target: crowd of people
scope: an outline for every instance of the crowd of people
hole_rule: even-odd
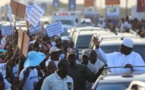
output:
[[[3,49],[0,49],[0,64],[5,64],[5,68],[2,69],[6,71],[6,73],[1,72],[0,77],[0,90],[87,90],[91,88],[93,81],[94,83],[103,70],[103,68],[105,64],[97,59],[97,53],[92,50],[90,54],[89,51],[85,50],[83,54],[82,52],[82,57],[80,60],[78,57],[78,52],[77,48],[74,47],[74,42],[67,38],[60,39],[62,38],[58,35],[57,35],[51,38],[43,36],[30,36],[30,40],[28,50],[28,54],[26,58],[17,47],[18,37],[17,32],[13,39],[11,36],[3,37],[2,36],[1,43],[5,45]],[[88,86],[85,82],[89,82]]]
[[[145,20],[144,19],[140,20],[136,19],[138,18],[132,19],[131,19],[127,16],[126,18],[122,18],[121,17],[120,22],[117,26],[112,20],[108,19],[110,20],[106,21],[103,19],[99,19],[98,21],[98,25],[96,25],[103,28],[107,28],[114,32],[114,31],[118,31],[115,29],[119,28],[119,31],[122,32],[129,32],[129,30],[132,30],[138,33],[141,37],[145,37]]]
[[[61,38],[61,36],[57,35],[50,37],[38,34],[39,35],[32,35],[30,36],[28,32],[27,34],[29,35],[30,39],[27,57],[25,57],[22,53],[22,52],[18,47],[17,42],[18,44],[18,30],[16,30],[14,36],[4,36],[0,38],[1,39],[1,43],[0,44],[4,47],[0,49],[0,68],[0,90],[90,90],[92,85],[101,74],[103,71],[105,66],[124,66],[124,68],[120,69],[116,68],[112,69],[110,69],[111,72],[124,71],[128,71],[128,68],[131,68],[133,70],[144,70],[144,68],[133,68],[133,66],[145,66],[144,60],[142,58],[138,53],[134,52],[133,51],[133,41],[130,39],[124,39],[122,43],[121,42],[120,52],[114,52],[109,54],[105,54],[101,48],[99,46],[100,43],[96,37],[93,38],[94,45],[96,46],[96,50],[88,50],[86,49],[82,51],[81,59],[80,57],[79,59],[78,50],[74,45],[74,41],[70,39],[66,37],[67,38]],[[144,30],[144,20],[140,21],[138,21],[134,20],[130,25],[130,22],[127,18],[126,20],[122,19],[122,24],[121,22],[120,28],[122,32],[128,32],[129,29],[137,30],[138,29]],[[108,28],[113,31],[114,27],[113,24],[109,20]],[[2,64],[4,64],[3,67],[1,67]]]
[[[145,66],[145,64],[141,56],[135,52],[132,51],[133,45],[133,43],[131,39],[124,39],[121,45],[120,52],[116,52],[111,54],[106,54],[103,52],[99,46],[100,43],[97,38],[94,38],[93,40],[96,47],[96,50],[91,50],[91,51],[86,49],[82,51],[82,56],[80,60],[78,57],[77,48],[74,47],[74,42],[71,40],[67,38],[63,38],[63,39],[59,36],[57,35],[51,38],[46,37],[42,36],[35,36],[31,37],[31,40],[29,44],[27,57],[21,54],[20,50],[18,50],[17,45],[17,34],[13,41],[10,36],[6,37],[3,37],[2,42],[6,46],[2,49],[0,49],[1,54],[0,59],[0,64],[4,64],[7,66],[2,70],[6,70],[6,73],[0,73],[0,89],[3,90],[90,90],[93,82],[95,82],[102,72],[103,72],[104,66],[108,65],[109,66],[115,66],[120,65],[120,64],[126,68],[132,68],[136,65]],[[113,72],[127,70],[123,68],[124,69],[109,69]],[[138,69],[134,68],[134,70],[145,70],[142,68]],[[121,61],[123,57],[126,61]],[[102,59],[107,62],[105,62],[101,61]]]

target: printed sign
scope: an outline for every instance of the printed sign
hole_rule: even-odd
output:
[[[137,12],[145,12],[145,0],[137,0]]]
[[[68,5],[69,9],[70,10],[75,10],[76,8],[76,0],[69,0],[69,7]]]
[[[32,8],[32,6],[27,6],[26,9],[26,18]]]
[[[10,5],[12,9],[12,13],[17,16],[22,18],[26,18],[25,17],[26,6],[22,4],[15,1],[16,0],[11,0],[11,1]]]
[[[30,28],[29,27],[30,33],[30,35],[36,34],[40,32],[41,32],[42,29],[40,21],[35,28],[32,24]]]
[[[40,19],[44,14],[43,8],[42,10],[38,5],[35,4],[31,9],[29,12],[28,16],[27,14],[27,19],[29,23],[33,25],[35,27],[36,27],[40,20]]]
[[[12,10],[10,6],[8,6],[8,14],[9,20],[12,24],[13,20],[12,15]]]
[[[46,29],[48,36],[51,37],[53,36],[64,32],[64,30],[63,30],[61,22],[58,22],[54,23],[50,25],[47,26]]]
[[[0,72],[2,73],[3,77],[6,77],[6,63],[0,63]]]
[[[94,6],[94,4],[95,0],[84,0],[84,5],[85,7],[89,7]]]
[[[105,4],[108,5],[120,5],[120,0],[105,0]]]
[[[120,12],[119,7],[115,6],[108,6],[106,12],[106,18],[107,22],[108,20],[112,20],[111,21],[114,25],[118,25],[119,24]]]
[[[59,0],[53,0],[53,7],[59,7]]]
[[[1,28],[2,32],[2,36],[7,36],[12,35],[13,30],[14,30],[13,26],[9,25],[7,26],[2,26]]]

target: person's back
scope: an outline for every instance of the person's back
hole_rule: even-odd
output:
[[[95,82],[93,81],[94,73],[92,73],[90,69],[85,65],[81,64],[76,64],[75,67],[70,69],[69,76],[71,76],[73,78],[74,82],[74,90],[86,90],[86,86],[85,88],[86,84],[87,79],[89,82]]]
[[[86,86],[85,88],[87,79],[89,82],[95,82],[95,81],[101,73],[103,70],[102,68],[104,67],[102,67],[95,75],[86,65],[82,64],[76,64],[76,54],[77,56],[75,49],[74,48],[70,48],[67,52],[67,59],[70,63],[70,69],[69,76],[71,76],[73,78],[74,82],[74,90],[86,90]]]

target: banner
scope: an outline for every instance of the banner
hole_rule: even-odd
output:
[[[108,6],[106,12],[106,18],[107,22],[108,20],[112,20],[111,21],[114,25],[118,25],[119,23],[120,14],[119,7],[115,6]]]
[[[64,31],[62,27],[62,26],[61,22],[58,22],[51,24],[46,27],[46,30],[49,37],[51,37],[55,35],[63,33]]]
[[[36,34],[40,32],[41,32],[42,28],[40,21],[35,28],[32,24],[31,27],[29,28],[30,32],[30,35]]]
[[[69,9],[70,10],[75,10],[76,8],[76,0],[69,0],[69,5],[68,3],[69,7],[68,5]]]
[[[145,12],[145,0],[137,0],[137,12]]]
[[[108,5],[120,5],[120,0],[105,0],[105,4]]]
[[[90,7],[94,6],[94,4],[95,0],[84,0],[84,7]]]
[[[53,7],[59,7],[59,0],[53,0]]]
[[[12,35],[13,30],[14,30],[13,26],[9,25],[7,26],[1,26],[2,34],[2,36],[7,36]]]

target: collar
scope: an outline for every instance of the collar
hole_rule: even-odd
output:
[[[57,73],[55,70],[55,73],[54,73],[57,79],[59,79],[59,80],[67,78],[67,75],[65,78],[61,78]]]

